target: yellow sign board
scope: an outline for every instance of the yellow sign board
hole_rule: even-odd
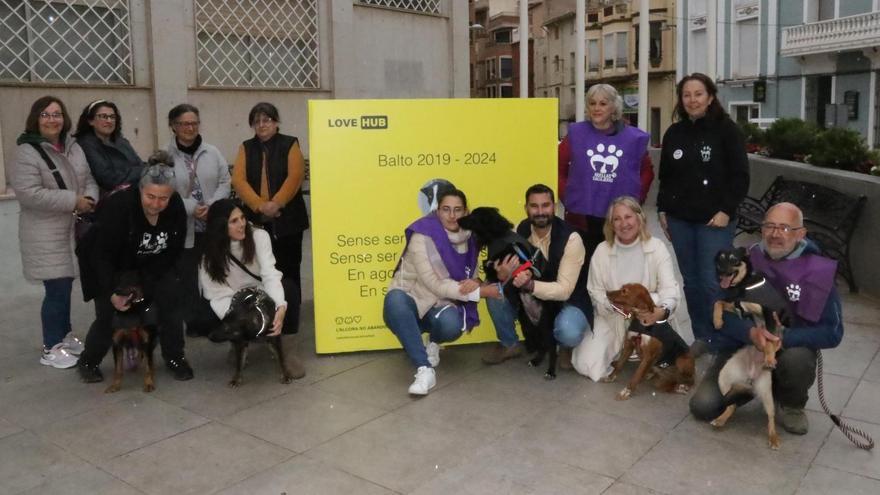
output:
[[[382,314],[383,298],[405,244],[404,229],[430,208],[439,182],[448,181],[466,193],[469,207],[496,206],[514,225],[524,218],[524,192],[531,184],[544,183],[555,189],[557,179],[556,146],[557,113],[554,99],[434,99],[426,100],[312,100],[309,104],[310,172],[316,347],[317,353],[326,353],[401,348],[396,338],[384,324]],[[480,303],[480,325],[455,343],[474,343],[495,340],[495,333],[484,303]]]

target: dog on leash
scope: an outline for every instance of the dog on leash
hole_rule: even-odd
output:
[[[713,323],[717,330],[723,325],[722,312],[726,310],[751,315],[756,321],[756,325],[761,325],[779,337],[784,320],[787,324],[789,316],[784,298],[768,283],[763,275],[753,270],[745,247],[722,251],[715,256],[716,270],[723,293],[722,299],[715,304],[713,312]],[[720,390],[724,398],[725,408],[721,415],[709,423],[719,429],[726,424],[738,406],[747,402],[756,396],[760,398],[768,419],[768,443],[771,449],[779,449],[781,444],[775,425],[775,405],[772,393],[772,370],[776,365],[776,355],[782,344],[782,338],[774,342],[768,341],[762,350],[752,345],[746,346],[734,353],[720,370],[718,381]]]
[[[208,337],[213,342],[219,343],[230,341],[235,358],[233,378],[228,383],[229,387],[235,388],[241,385],[243,369],[245,365],[247,349],[250,342],[265,340],[277,361],[280,369],[280,383],[289,384],[293,379],[293,374],[289,369],[285,360],[281,336],[269,336],[275,315],[275,304],[269,295],[260,289],[251,287],[242,289],[235,293],[232,298],[229,309],[218,327],[211,332]]]
[[[687,394],[694,383],[695,361],[686,343],[669,325],[653,325],[645,328],[637,318],[637,313],[649,313],[655,311],[655,306],[648,290],[642,284],[626,284],[618,290],[607,291],[606,294],[613,307],[626,318],[631,320],[623,348],[608,377],[604,378],[603,382],[614,382],[637,344],[641,358],[641,363],[625,388],[618,393],[616,400],[628,400],[643,380],[657,376],[655,386],[662,391],[669,393]]]
[[[533,278],[539,278],[547,262],[541,252],[513,230],[513,224],[500,214],[498,208],[488,207],[478,207],[457,221],[462,228],[472,231],[479,246],[487,248],[487,257],[483,266],[488,282],[499,282],[495,265],[512,255],[519,259],[521,265],[510,275],[511,280],[520,273],[526,270],[531,271]],[[549,380],[556,379],[557,357],[557,344],[553,331],[553,322],[541,301],[530,294],[522,292],[511,283],[504,283],[503,294],[514,307],[521,308],[527,318],[520,318],[526,349],[535,355],[529,360],[529,365],[535,367],[540,366],[545,357],[549,355],[548,364],[544,377]]]
[[[124,368],[135,369],[140,362],[144,368],[144,380],[143,391],[149,393],[155,389],[153,353],[156,345],[157,331],[150,304],[145,300],[139,277],[136,272],[127,272],[122,274],[117,288],[113,294],[125,296],[130,308],[125,311],[116,311],[113,317],[112,350],[114,358],[114,371],[113,380],[105,390],[105,394],[117,392],[121,387]]]

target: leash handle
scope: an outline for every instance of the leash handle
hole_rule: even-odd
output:
[[[825,400],[823,382],[823,362],[821,350],[817,350],[817,382],[818,395],[820,404],[825,412],[830,418],[834,424],[853,444],[862,449],[870,451],[875,445],[872,437],[863,431],[849,425],[844,422],[838,415],[832,414]]]

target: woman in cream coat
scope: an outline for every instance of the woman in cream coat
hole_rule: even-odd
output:
[[[614,199],[609,208],[604,227],[605,241],[598,246],[591,260],[588,283],[588,290],[596,313],[592,334],[587,334],[573,352],[573,366],[580,373],[595,381],[599,381],[609,375],[614,358],[621,350],[629,322],[612,308],[605,291],[615,290],[628,283],[640,283],[648,289],[657,307],[653,314],[640,315],[641,322],[646,326],[667,318],[676,309],[680,296],[680,288],[675,276],[671,255],[663,242],[649,235],[645,216],[637,200],[627,195]]]

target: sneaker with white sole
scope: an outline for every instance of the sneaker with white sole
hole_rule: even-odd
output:
[[[426,366],[418,367],[414,382],[410,386],[408,390],[410,395],[427,395],[430,390],[436,385],[436,378],[434,369]]]
[[[51,366],[55,368],[62,369],[71,368],[77,364],[78,358],[69,353],[65,348],[63,343],[58,343],[50,349],[44,349],[40,359],[40,363],[47,366]]]
[[[438,343],[433,342],[429,342],[426,346],[426,350],[429,364],[433,367],[437,367],[440,362],[440,357],[439,355],[440,351],[440,347]]]
[[[73,355],[77,356],[81,354],[84,349],[84,344],[71,332],[66,335],[62,341],[62,343],[67,352]]]

